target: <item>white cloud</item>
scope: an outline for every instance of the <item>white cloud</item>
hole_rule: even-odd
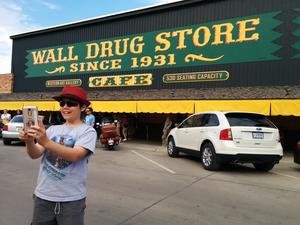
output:
[[[1,3],[5,3],[6,7],[6,8],[10,9],[14,11],[22,11],[21,7],[14,2],[4,2],[6,1],[3,2]]]
[[[38,28],[39,27],[30,23],[30,19],[22,10],[22,5],[16,1],[10,0],[1,0],[0,5],[0,63],[0,74],[5,73],[10,73],[11,69],[11,59],[12,41],[9,36]]]
[[[52,10],[58,10],[59,8],[59,6],[54,4],[47,1],[41,1],[41,5],[42,4],[48,8]]]

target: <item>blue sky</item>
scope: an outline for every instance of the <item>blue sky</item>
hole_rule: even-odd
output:
[[[6,73],[10,73],[11,69],[11,50],[12,42],[9,37],[9,36],[29,31],[78,21],[119,12],[126,11],[158,4],[163,4],[178,1],[180,0],[81,0],[83,1],[75,0],[1,0],[0,3],[0,74]]]

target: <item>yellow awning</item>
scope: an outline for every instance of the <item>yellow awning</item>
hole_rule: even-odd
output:
[[[200,112],[216,110],[231,111],[240,111],[253,112],[262,114],[266,115],[270,115],[270,100],[199,100],[195,101],[195,112]]]
[[[189,113],[209,111],[214,110],[255,112],[267,115],[278,116],[276,115],[289,116],[291,115],[296,116],[300,116],[300,99],[294,100],[287,99],[285,100],[184,100],[142,101],[92,101],[91,104],[95,112],[135,113]],[[54,101],[30,101],[20,102],[0,101],[0,110],[15,110],[22,109],[23,106],[28,105],[33,105],[38,107],[39,111],[58,111],[60,108],[58,102]]]
[[[29,101],[31,102],[27,101],[29,102],[23,102],[23,105],[26,106],[37,106],[39,111],[51,111],[55,110],[55,103],[57,102],[53,101]]]
[[[60,110],[60,106],[58,101],[55,101],[54,104],[54,109],[55,111],[59,111]]]
[[[271,103],[271,115],[274,116],[282,115],[283,116],[292,116],[290,115],[296,116],[300,116],[300,100],[272,100]]]
[[[137,101],[137,113],[194,113],[194,101],[192,100],[169,100],[171,101],[165,100],[167,101]]]
[[[12,110],[21,110],[23,106],[23,102],[0,102],[0,110],[5,110],[3,109]]]
[[[136,101],[91,101],[91,106],[95,112],[105,112],[124,113],[136,113]]]

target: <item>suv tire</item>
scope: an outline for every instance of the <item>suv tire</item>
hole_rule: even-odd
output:
[[[262,163],[253,163],[254,166],[256,170],[264,172],[268,172],[269,171],[274,167],[274,163],[272,162],[266,162]]]
[[[179,153],[179,152],[176,146],[173,138],[171,137],[168,139],[167,150],[169,156],[174,158],[177,157],[178,157]]]
[[[214,147],[212,143],[207,143],[203,145],[201,149],[201,159],[203,168],[207,170],[214,171],[218,170],[220,167],[220,162],[219,158],[215,152],[215,151]]]

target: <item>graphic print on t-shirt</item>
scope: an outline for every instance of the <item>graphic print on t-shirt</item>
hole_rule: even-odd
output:
[[[48,175],[50,177],[54,179],[55,180],[60,180],[64,178],[65,174],[63,170],[68,167],[71,163],[72,162],[67,161],[60,157],[56,154],[48,151],[46,151],[45,157],[45,161],[43,169]],[[53,137],[51,140],[59,144],[69,147],[73,147],[75,143],[75,141],[73,137],[66,135],[60,135]]]

